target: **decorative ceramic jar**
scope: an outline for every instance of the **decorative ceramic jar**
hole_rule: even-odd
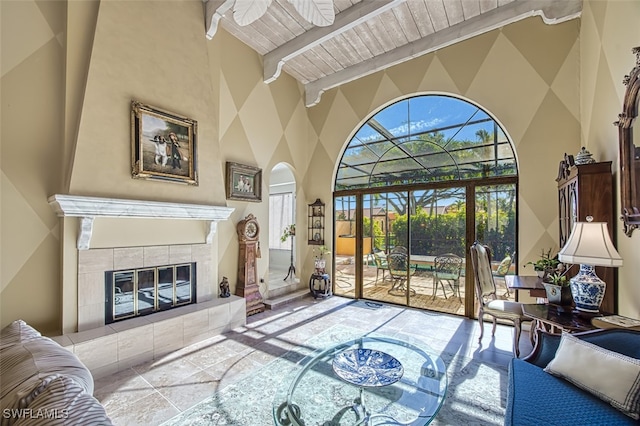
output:
[[[315,266],[316,274],[322,274],[326,273],[326,260],[324,259],[316,259],[315,262]]]
[[[547,296],[548,303],[564,306],[570,306],[573,301],[571,290],[570,286],[562,286],[550,283],[543,282]]]
[[[582,164],[587,164],[596,163],[596,159],[593,159],[592,154],[584,147],[582,147],[579,153],[575,156],[575,161],[574,159],[575,164],[581,165]]]

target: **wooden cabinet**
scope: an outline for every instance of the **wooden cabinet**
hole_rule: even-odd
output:
[[[611,239],[615,242],[613,187],[613,181],[611,169],[612,162],[600,162],[588,164],[573,164],[573,158],[568,158],[561,162],[557,180],[558,186],[559,218],[559,241],[560,247],[564,246],[571,232],[574,223],[578,221],[586,221],[586,216],[592,216],[594,222],[607,222]],[[607,285],[604,299],[601,306],[602,312],[617,313],[617,274],[615,268],[596,267],[596,273]],[[580,265],[575,265],[571,272],[572,276],[578,273]]]

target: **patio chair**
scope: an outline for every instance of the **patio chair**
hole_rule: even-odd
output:
[[[380,270],[383,275],[382,279],[384,282],[385,278],[385,274],[389,269],[389,268],[386,256],[384,252],[374,252],[373,254],[376,267],[377,268],[376,273],[376,279],[375,284],[377,284]]]
[[[408,255],[408,250],[406,247],[402,246],[396,246],[391,249],[390,253],[401,253],[407,255]]]
[[[507,255],[500,263],[496,269],[496,270],[492,272],[494,278],[501,278],[504,285],[506,291],[503,296],[510,297],[510,291],[506,283],[505,277],[509,272],[511,266],[515,259],[516,253],[514,251],[511,255]]]
[[[519,341],[521,333],[521,324],[525,321],[531,321],[531,318],[525,317],[522,310],[522,304],[518,302],[514,302],[497,299],[496,292],[496,288],[491,268],[491,256],[489,247],[476,242],[470,248],[472,263],[473,267],[476,296],[479,304],[478,319],[481,330],[480,331],[479,343],[481,343],[484,329],[483,319],[485,314],[491,316],[493,324],[492,332],[492,336],[495,336],[496,324],[496,319],[508,320],[513,322],[515,330],[513,346],[513,350],[516,357],[519,357]],[[533,345],[533,331],[530,335],[531,342]]]
[[[406,285],[409,275],[412,275],[415,271],[415,267],[408,264],[408,255],[403,253],[393,252],[387,256],[387,260],[389,268],[389,272],[393,282],[391,289],[387,292],[391,293],[393,292],[402,294],[406,294],[407,289]],[[411,294],[415,295],[415,290],[411,289]]]
[[[457,293],[459,300],[461,300],[460,289],[460,277],[462,268],[463,260],[462,258],[452,253],[448,253],[436,256],[434,260],[433,281],[433,298],[437,297],[436,296],[438,285],[441,286],[445,299],[447,299],[446,290],[443,283],[446,281],[451,289],[454,296]]]

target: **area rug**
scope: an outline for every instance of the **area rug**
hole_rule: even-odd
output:
[[[282,380],[290,377],[299,367],[296,362],[313,351],[359,337],[363,332],[348,327],[337,325],[314,337],[301,346],[231,384],[210,397],[164,423],[163,426],[200,425],[266,426],[274,424],[272,409],[275,392],[281,385]],[[504,421],[507,379],[507,371],[505,367],[484,363],[458,355],[444,353],[439,355],[447,367],[448,385],[447,394],[443,406],[431,424],[436,425],[502,425]]]

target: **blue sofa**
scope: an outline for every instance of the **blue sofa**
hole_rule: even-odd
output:
[[[534,350],[528,357],[521,359],[513,358],[509,368],[506,411],[504,424],[508,426],[541,426],[600,425],[604,426],[621,425],[636,425],[640,423],[590,393],[579,388],[564,379],[554,376],[542,370],[553,358],[560,342],[561,336],[537,331],[537,340]],[[604,348],[640,360],[640,332],[624,329],[605,329],[573,334],[579,338]]]

